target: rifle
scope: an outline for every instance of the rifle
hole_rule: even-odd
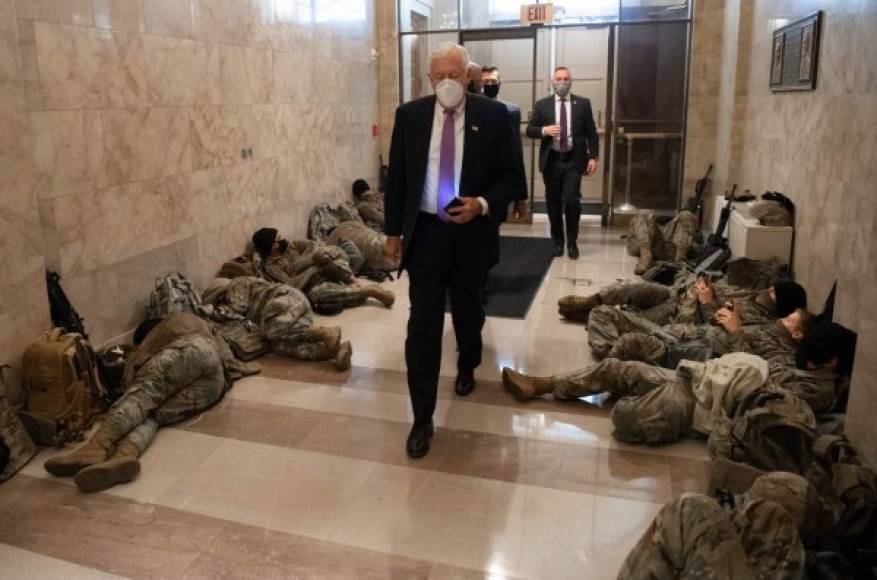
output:
[[[703,195],[706,188],[710,181],[709,178],[713,169],[713,164],[710,164],[704,176],[696,182],[694,190],[694,195],[687,200],[686,209],[694,214],[698,216],[698,229],[701,230],[703,223],[703,214],[704,208]]]
[[[726,198],[727,203],[721,211],[719,221],[715,233],[710,235],[707,241],[707,245],[713,248],[726,248],[728,243],[727,238],[723,235],[729,221],[730,215],[733,210],[733,203],[736,199],[735,194],[738,185],[733,184],[730,194]]]
[[[738,185],[734,184],[730,192],[726,197],[727,202],[724,208],[722,209],[715,233],[709,235],[704,249],[696,259],[695,273],[700,273],[706,271],[720,270],[731,256],[727,238],[724,235],[733,207],[733,203],[736,199],[735,194]]]
[[[65,332],[72,333],[77,333],[87,340],[88,336],[85,332],[83,324],[83,319],[72,305],[60,285],[60,277],[57,273],[50,271],[46,271],[46,278],[50,307],[50,313],[53,325],[57,327],[63,328]]]

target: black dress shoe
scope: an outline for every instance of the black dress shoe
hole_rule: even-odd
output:
[[[459,372],[455,381],[455,393],[459,396],[465,396],[469,394],[474,390],[475,384],[474,377],[472,373]]]
[[[556,257],[562,257],[564,252],[563,244],[564,243],[560,242],[559,243],[555,243],[553,254]]]
[[[430,440],[434,432],[433,422],[431,418],[429,421],[419,425],[415,424],[412,428],[407,439],[406,446],[406,450],[409,457],[414,458],[419,458],[424,456],[429,452],[430,444]]]
[[[568,254],[569,258],[574,260],[578,258],[579,256],[579,250],[576,244],[571,244],[568,248]]]

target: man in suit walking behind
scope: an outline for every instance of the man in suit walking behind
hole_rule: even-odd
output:
[[[414,423],[406,444],[407,454],[414,458],[426,455],[433,432],[433,415],[436,403],[446,296],[450,296],[453,324],[459,351],[455,387],[456,395],[465,396],[474,389],[474,369],[480,364],[482,351],[481,330],[484,320],[483,297],[484,279],[497,232],[489,217],[497,212],[505,212],[513,194],[523,187],[524,177],[516,160],[508,112],[504,105],[478,95],[466,94],[468,54],[462,46],[450,44],[441,45],[431,54],[429,79],[436,94],[404,104],[397,109],[392,137],[385,203],[385,228],[388,256],[401,258],[401,268],[409,271],[411,308],[404,348]]]
[[[539,166],[545,184],[547,208],[555,256],[562,256],[566,241],[569,258],[576,259],[579,255],[577,241],[581,208],[581,176],[594,174],[599,153],[599,142],[589,99],[570,93],[572,78],[569,68],[560,66],[554,70],[552,81],[555,95],[537,101],[534,112],[527,129],[528,137],[541,139]],[[564,218],[567,224],[564,230]]]

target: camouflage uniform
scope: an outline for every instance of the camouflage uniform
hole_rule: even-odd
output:
[[[301,291],[286,284],[270,282],[258,277],[244,276],[228,281],[220,279],[204,292],[204,299],[213,305],[213,315],[215,319],[237,323],[246,319],[256,325],[274,352],[283,356],[304,360],[326,360],[335,355],[325,342],[311,332],[313,325],[313,315],[309,301]]]
[[[321,246],[309,241],[294,241],[284,254],[263,259],[258,253],[244,255],[223,265],[220,275],[224,277],[258,276],[270,281],[284,284],[305,292],[313,308],[319,311],[336,311],[365,304],[369,296],[365,288],[353,284],[354,273],[349,261],[349,253],[338,245]],[[354,243],[339,239],[339,243],[349,246],[353,252],[359,252]]]
[[[837,395],[837,378],[833,371],[824,369],[812,371],[798,369],[794,364],[786,364],[783,360],[776,359],[769,361],[769,374],[771,383],[777,387],[793,394],[808,404],[816,415],[822,415],[833,410]]]
[[[682,209],[671,221],[664,225],[659,225],[655,215],[643,212],[639,212],[632,218],[629,226],[630,230],[628,238],[628,250],[631,255],[638,256],[642,247],[650,248],[655,259],[664,260],[676,260],[677,247],[690,248],[698,231],[697,217],[693,213]]]
[[[0,482],[4,481],[13,475],[31,460],[37,451],[36,446],[16,415],[15,411],[8,405],[5,380],[3,373],[7,365],[0,365],[0,442],[6,446],[7,456],[4,463],[0,467]]]
[[[732,580],[797,580],[806,578],[805,555],[797,524],[782,504],[769,500],[752,500],[729,512],[710,497],[699,494],[685,493],[661,509],[626,559],[618,575],[619,580],[647,579],[652,580],[699,579]]]
[[[138,458],[152,442],[160,426],[173,424],[207,409],[221,399],[232,383],[217,346],[219,340],[209,333],[190,332],[176,337],[196,324],[181,324],[179,329],[172,328],[179,317],[188,314],[176,314],[166,319],[153,329],[146,338],[152,337],[151,344],[142,343],[128,364],[134,369],[126,375],[132,378],[124,393],[107,412],[103,421],[83,445],[72,451],[49,458],[43,465],[48,472],[61,477],[75,476],[76,485],[84,492],[96,492],[136,478],[141,469]]]
[[[793,366],[796,344],[780,321],[757,325],[745,326],[740,333],[729,333],[723,327],[688,324],[672,324],[659,326],[640,314],[605,306],[599,306],[591,312],[588,329],[588,341],[596,357],[612,356],[626,360],[644,360],[658,364],[671,346],[701,340],[711,351],[711,356],[719,356],[733,352],[748,352],[766,359],[774,359]],[[659,342],[665,347],[660,349]]]
[[[714,282],[715,299],[710,304],[700,304],[693,291],[697,278],[694,272],[686,268],[677,275],[672,287],[652,282],[632,281],[619,282],[608,286],[596,294],[599,305],[612,306],[620,306],[638,313],[650,321],[660,325],[674,323],[686,323],[697,324],[708,323],[714,319],[715,314],[727,300],[734,300],[743,324],[759,324],[776,319],[775,307],[767,306],[761,292],[740,289],[732,286],[722,280]]]
[[[382,233],[385,221],[384,206],[384,195],[379,192],[370,190],[361,194],[355,204],[364,223],[377,232]]]
[[[565,374],[550,377],[551,392],[557,399],[571,399],[606,392],[621,398],[613,407],[612,420],[615,427],[614,437],[626,442],[655,444],[676,442],[692,430],[708,436],[718,417],[725,415],[731,416],[740,411],[737,406],[747,395],[765,385],[768,371],[767,363],[758,357],[742,353],[735,353],[703,363],[683,360],[675,372],[638,361],[624,361],[608,358],[593,366]]]
[[[227,378],[221,358],[211,337],[198,334],[192,334],[177,339],[150,357],[136,372],[133,380],[123,395],[109,410],[100,429],[110,431],[117,441],[124,437],[133,444],[141,455],[154,438],[158,427],[172,424],[205,410],[220,400],[231,383]]]
[[[199,335],[210,338],[216,351],[220,356],[223,364],[232,380],[258,373],[260,369],[259,365],[254,363],[244,363],[235,356],[215,325],[193,314],[187,312],[173,314],[151,330],[140,345],[127,357],[122,379],[122,386],[127,387],[133,383],[136,375],[143,365],[177,339],[192,335]]]
[[[329,243],[335,243],[342,239],[350,240],[354,243],[363,255],[365,268],[376,270],[396,270],[400,264],[388,258],[385,252],[386,236],[382,233],[376,232],[361,222],[353,221],[343,221],[337,226],[328,237]]]

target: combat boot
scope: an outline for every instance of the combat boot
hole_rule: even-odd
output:
[[[559,307],[558,310],[559,314],[565,318],[576,321],[587,323],[591,310],[602,303],[599,294],[594,294],[590,296],[579,296],[573,295],[562,297],[558,303]]]
[[[552,392],[551,379],[547,377],[532,377],[515,371],[510,368],[504,367],[502,376],[504,389],[519,401],[525,401]]]
[[[338,370],[345,371],[349,369],[351,365],[352,351],[352,346],[350,341],[345,341],[340,344],[333,360],[333,362]]]
[[[642,275],[651,266],[653,259],[651,247],[647,246],[641,246],[639,260],[635,268],[634,273],[637,275]]]
[[[323,343],[326,347],[329,353],[333,353],[338,350],[341,340],[341,331],[340,327],[322,327],[312,326],[304,331],[307,342],[316,342]]]
[[[86,443],[73,451],[49,458],[44,464],[46,471],[53,475],[60,477],[69,477],[74,475],[84,468],[106,461],[112,454],[114,450],[113,445],[116,439],[113,433],[102,425]]]
[[[138,458],[140,451],[132,442],[126,439],[118,447],[116,451],[110,459],[104,462],[84,468],[75,475],[75,482],[80,491],[87,493],[100,492],[117,484],[132,481],[139,475],[141,468]]]
[[[362,286],[363,293],[368,297],[374,298],[382,303],[385,307],[390,308],[394,304],[395,296],[393,292],[375,284]]]
[[[675,261],[685,261],[688,255],[689,247],[688,245],[676,245]]]

